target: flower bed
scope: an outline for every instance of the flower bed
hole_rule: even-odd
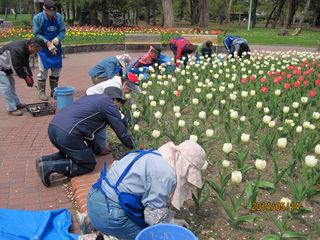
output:
[[[142,84],[143,95],[127,96],[136,98],[135,103],[131,105],[130,121],[137,148],[142,145],[146,148],[156,148],[164,142],[173,141],[178,144],[186,139],[197,141],[207,151],[209,166],[204,172],[205,186],[193,193],[194,204],[188,203],[180,215],[190,221],[193,229],[202,240],[212,237],[216,239],[269,239],[292,238],[306,239],[319,237],[320,167],[317,159],[320,155],[320,108],[319,101],[320,71],[320,55],[315,53],[253,53],[250,60],[232,59],[224,62],[221,56],[213,58],[212,64],[202,59],[197,65],[193,58],[184,69],[178,68],[171,74],[166,74],[166,66],[160,66],[156,69],[150,68],[150,79]]]
[[[124,35],[127,33],[148,33],[152,34],[157,33],[157,34],[161,33],[163,43],[168,43],[169,39],[176,36],[180,36],[182,34],[220,34],[223,32],[216,30],[209,31],[197,30],[180,28],[172,29],[157,27],[122,27],[116,28],[94,27],[68,27],[67,30],[65,39],[63,41],[63,45],[74,44],[103,43],[124,43]],[[4,30],[0,32],[0,39],[4,42],[29,38],[33,36],[32,28],[9,28],[11,29]]]

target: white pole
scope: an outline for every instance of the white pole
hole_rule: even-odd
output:
[[[248,28],[247,28],[249,32],[251,25],[251,20],[252,6],[252,0],[250,0],[249,12],[248,21]]]

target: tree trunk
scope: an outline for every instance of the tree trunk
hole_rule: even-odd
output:
[[[68,23],[70,20],[70,1],[68,1],[70,0],[66,1],[66,18],[68,19],[66,19]]]
[[[266,23],[265,28],[267,28],[270,20],[277,7],[277,5],[275,5],[268,18]]]
[[[72,7],[71,5],[72,9],[72,18],[74,22],[76,19],[76,0],[72,0]]]
[[[227,23],[230,22],[231,18],[230,18],[232,6],[233,0],[229,0],[229,1],[226,17],[226,21]]]
[[[252,9],[252,27],[255,27],[256,23],[256,13],[258,4],[258,0],[253,0]]]
[[[180,22],[184,17],[184,10],[186,5],[186,1],[184,0],[180,0],[179,9],[179,16]]]
[[[292,0],[292,9],[290,13],[290,15],[288,21],[288,28],[290,28],[292,24],[294,17],[295,14],[297,9],[297,0]],[[290,12],[290,9],[289,10]]]
[[[199,0],[190,0],[191,12],[191,25],[197,25],[199,22]]]
[[[173,10],[172,0],[162,0],[163,11],[164,21],[164,27],[168,27],[170,28],[175,27],[174,15]]]
[[[275,18],[272,24],[272,28],[275,28],[278,21],[282,12],[283,7],[286,1],[287,0],[280,0],[278,8],[275,15]]]
[[[320,25],[320,11],[317,11],[315,8],[314,12],[314,16],[313,25],[315,27]]]
[[[96,10],[92,9],[90,9],[90,25],[95,26],[97,25],[97,14]]]
[[[150,23],[150,11],[151,9],[150,2],[146,2],[145,11],[145,20],[147,25],[151,24]]]
[[[199,5],[200,13],[199,22],[199,26],[204,28],[208,27],[209,15],[208,8],[209,10],[208,0],[200,0],[200,7]]]
[[[294,0],[288,0],[288,11],[287,16],[285,20],[285,22],[283,28],[284,30],[288,30],[289,26],[290,19],[292,15],[293,9]]]
[[[307,0],[306,4],[302,13],[301,14],[300,18],[299,23],[293,34],[294,36],[299,34],[301,32],[303,23],[305,18],[305,16],[309,8],[311,1],[312,0]]]
[[[156,7],[152,8],[152,17],[153,15],[152,22],[153,26],[156,26],[156,8],[154,8]]]

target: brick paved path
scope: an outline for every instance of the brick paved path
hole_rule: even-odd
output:
[[[53,209],[63,207],[71,209],[72,205],[70,201],[66,196],[62,182],[58,182],[49,188],[44,187],[38,178],[35,167],[35,158],[40,155],[47,154],[57,151],[50,142],[47,135],[47,128],[52,116],[34,117],[27,113],[20,117],[9,116],[6,111],[4,104],[1,99],[0,104],[0,208],[25,209]],[[96,52],[90,53],[69,54],[63,61],[64,67],[62,71],[59,86],[74,86],[76,89],[76,97],[83,95],[86,89],[92,85],[87,74],[89,68],[105,57],[117,54],[116,52]],[[74,178],[72,184],[82,211],[86,211],[86,193],[92,182],[97,178],[99,170],[103,160],[107,158],[112,159],[111,155],[98,158],[98,166],[95,172],[85,176]],[[18,95],[23,103],[32,103],[39,102],[37,96],[37,92],[35,88],[28,88],[23,80],[16,78],[16,86]],[[289,49],[284,47],[271,47],[251,46],[252,50],[257,49],[259,52],[261,49],[272,50],[284,50]],[[131,54],[134,60],[142,54],[136,52]],[[294,48],[301,51],[306,50],[315,51],[315,49]],[[50,98],[50,103],[55,104],[54,100]],[[33,71],[36,76],[37,69]],[[49,85],[47,82],[47,90]]]

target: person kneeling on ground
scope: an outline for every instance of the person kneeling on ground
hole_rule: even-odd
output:
[[[138,150],[130,152],[118,161],[114,161],[108,172],[104,166],[100,178],[92,187],[88,195],[88,215],[91,225],[96,229],[104,234],[113,236],[122,239],[133,240],[140,231],[149,225],[153,225],[161,223],[171,223],[184,226],[188,226],[185,220],[173,218],[175,212],[168,210],[167,205],[170,201],[175,208],[179,210],[185,201],[191,198],[191,185],[201,188],[202,184],[201,173],[201,169],[205,164],[206,155],[204,149],[197,143],[187,140],[177,146],[172,142],[166,143],[157,150],[153,149],[149,150]]]
[[[199,61],[200,60],[200,56],[202,56],[206,59],[211,57],[213,51],[212,46],[212,41],[207,41],[203,43],[198,46],[196,50],[196,61]]]
[[[115,75],[124,76],[127,74],[127,69],[129,66],[131,61],[131,57],[127,54],[124,54],[120,55],[108,57],[99,62],[98,64],[90,69],[88,73],[91,78],[93,83],[96,84],[105,81],[114,77]]]
[[[71,177],[81,175],[93,171],[96,164],[94,153],[99,154],[104,146],[99,146],[99,131],[105,131],[106,124],[110,126],[124,145],[130,149],[134,149],[134,144],[131,135],[121,120],[121,116],[118,108],[125,102],[123,94],[119,88],[113,87],[106,90],[105,94],[99,94],[88,96],[84,96],[74,102],[70,105],[64,108],[57,113],[49,125],[48,132],[50,140],[55,147],[59,149],[59,152],[49,155],[40,157],[36,159],[36,167],[42,182],[46,187],[50,187],[50,174],[56,172]]]
[[[38,53],[42,48],[46,46],[44,41],[39,38],[32,38],[28,40],[15,41],[5,45],[0,49],[0,93],[6,105],[8,113],[14,116],[18,116],[23,115],[21,109],[25,108],[27,104],[22,104],[19,98],[16,93],[15,86],[15,80],[13,76],[13,69],[20,78],[24,79],[28,87],[32,87],[34,83],[31,70],[29,64],[29,59],[30,55],[34,55]]]
[[[230,54],[233,58],[235,53],[237,54],[237,56],[241,58],[244,54],[245,55],[246,58],[250,58],[250,49],[246,40],[237,36],[226,36],[224,40],[224,45],[227,50],[229,56]],[[247,53],[245,54],[243,53]]]
[[[174,60],[176,64],[176,66],[179,66],[179,61],[181,61],[184,56],[184,60],[183,61],[185,66],[187,65],[188,59],[188,54],[190,54],[194,52],[194,45],[189,42],[189,41],[182,37],[177,37],[179,38],[172,39],[170,40],[169,45],[169,46],[172,51],[174,55]]]
[[[160,47],[150,46],[149,52],[145,54],[137,60],[133,66],[133,68],[145,67],[152,66],[156,63],[160,62],[159,61],[159,58],[161,53],[161,49]]]

